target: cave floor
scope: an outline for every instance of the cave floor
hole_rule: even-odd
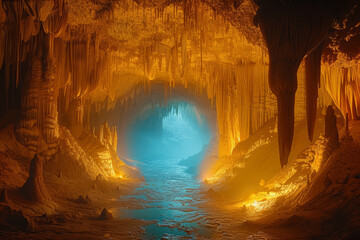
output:
[[[0,229],[0,239],[273,239],[273,237],[257,227],[242,227],[242,223],[246,220],[242,212],[227,209],[224,203],[220,203],[213,199],[209,199],[196,178],[192,174],[187,172],[187,168],[171,160],[164,166],[155,161],[151,166],[142,166],[147,170],[145,176],[147,181],[141,182],[126,180],[109,182],[105,181],[97,181],[84,183],[74,182],[65,178],[60,178],[48,172],[44,175],[47,186],[53,186],[49,190],[56,205],[56,210],[51,214],[41,216],[41,206],[34,206],[24,202],[17,202],[18,206],[22,205],[24,213],[31,215],[36,227],[31,231],[10,231],[6,229]],[[99,220],[98,216],[104,207],[112,212],[114,219],[108,220]],[[80,194],[84,196],[88,194],[93,201],[90,203],[79,203],[76,198]],[[17,191],[9,191],[10,199],[16,199]]]
[[[137,204],[137,208],[129,208],[129,207],[117,209],[115,215],[120,219],[143,219],[151,222],[149,225],[143,226],[144,230],[144,238],[149,239],[159,238],[163,237],[171,239],[177,238],[188,239],[234,239],[237,237],[245,237],[249,235],[249,232],[242,232],[230,230],[231,226],[239,225],[246,220],[242,217],[235,217],[227,211],[222,211],[214,205],[210,208],[206,205],[201,188],[200,184],[196,178],[188,171],[187,167],[179,165],[179,160],[173,159],[167,160],[153,160],[140,167],[145,176],[146,182],[136,189],[133,194],[121,197],[120,201],[126,203],[122,206],[133,206],[133,202]]]
[[[255,222],[258,216],[250,216],[238,209],[232,209],[228,207],[229,200],[221,201],[212,197],[189,171],[176,160],[165,161],[165,166],[153,159],[152,165],[146,164],[139,166],[145,177],[145,181],[137,181],[129,179],[119,179],[111,181],[97,180],[90,182],[81,182],[59,177],[45,170],[44,176],[45,182],[56,206],[54,211],[46,215],[41,215],[41,206],[34,206],[20,200],[16,189],[9,190],[8,194],[18,209],[22,209],[25,214],[33,216],[32,220],[36,223],[33,231],[22,231],[0,228],[0,239],[310,239],[305,227],[313,224],[309,219],[321,219],[327,214],[322,211],[283,212],[281,216],[287,219],[286,225],[269,227],[266,223]],[[360,122],[350,125],[350,131],[357,145],[360,140]],[[99,220],[98,216],[103,208],[109,209],[115,217],[110,220]],[[88,196],[93,200],[89,203],[80,203],[76,200],[79,195]],[[318,231],[327,231],[326,225],[321,229],[316,230],[315,226],[323,226],[321,222],[310,229],[312,236]],[[306,224],[299,227],[299,219],[307,219]],[[292,228],[290,220],[294,220],[295,224]]]

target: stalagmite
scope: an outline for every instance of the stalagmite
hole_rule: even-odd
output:
[[[105,208],[104,208],[101,213],[99,217],[100,220],[109,220],[113,219],[113,216],[111,212],[110,212]]]
[[[268,48],[270,61],[269,72],[269,83],[271,91],[276,95],[278,106],[278,131],[280,162],[282,167],[287,164],[292,144],[294,128],[294,113],[295,93],[297,89],[297,71],[304,56],[320,44],[328,32],[332,21],[328,6],[319,4],[290,6],[283,5],[275,6],[271,3],[266,1],[258,1],[259,7],[254,20],[260,27]]]
[[[311,142],[313,140],[313,136],[316,119],[317,105],[318,90],[320,82],[321,68],[321,56],[322,52],[323,44],[320,44],[317,48],[310,53],[305,59],[305,65],[306,75],[305,80],[306,102],[306,113],[307,121],[308,137]]]
[[[27,180],[23,186],[22,185],[21,191],[23,194],[28,200],[40,202],[45,202],[50,200],[50,196],[48,194],[43,178],[43,163],[41,159],[39,158],[37,154],[36,154],[31,162],[29,172],[29,176]]]
[[[333,107],[330,105],[329,105],[326,112],[325,123],[325,137],[329,138],[329,143],[330,143],[332,147],[338,147],[339,145],[339,136],[336,121],[336,116]]]
[[[11,200],[8,198],[7,189],[5,188],[3,188],[1,192],[0,199],[0,205],[1,203],[5,204],[3,203],[8,204],[12,204]]]

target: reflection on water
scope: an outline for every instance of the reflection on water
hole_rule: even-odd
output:
[[[211,232],[204,224],[206,213],[197,206],[200,201],[198,197],[199,183],[194,176],[186,172],[186,167],[178,165],[180,160],[171,159],[163,160],[158,160],[154,159],[146,162],[139,167],[144,174],[147,182],[137,189],[134,195],[124,197],[120,200],[132,199],[137,200],[142,203],[143,209],[121,209],[120,215],[126,219],[130,218],[148,220],[154,220],[158,222],[150,225],[144,226],[146,233],[145,238],[175,237],[192,238],[198,235],[205,237]]]

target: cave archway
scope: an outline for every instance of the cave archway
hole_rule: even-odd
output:
[[[146,157],[151,157],[151,148],[147,149],[135,150],[137,146],[136,141],[141,141],[130,132],[140,128],[152,136],[148,140],[156,140],[156,128],[158,128],[157,134],[161,134],[162,129],[160,129],[164,121],[170,126],[170,120],[175,121],[174,124],[185,124],[189,131],[198,137],[193,143],[184,144],[183,147],[188,148],[189,151],[179,148],[173,150],[173,158],[178,150],[178,159],[185,158],[195,154],[202,150],[202,145],[209,145],[211,141],[211,150],[217,154],[218,150],[218,130],[216,109],[208,98],[204,92],[200,93],[195,91],[195,87],[189,86],[177,85],[174,87],[169,87],[168,82],[158,81],[152,81],[147,85],[142,84],[134,87],[123,99],[127,99],[127,101],[118,102],[114,108],[94,113],[90,118],[90,125],[95,126],[107,121],[110,126],[116,126],[118,135],[117,152],[121,158],[140,160]],[[182,138],[187,134],[178,129],[179,133],[183,133]],[[143,154],[134,154],[134,151],[143,152]],[[197,145],[196,141],[202,141],[203,143]],[[142,141],[141,146],[147,145]],[[153,133],[150,134],[150,128]],[[163,144],[162,148],[166,147]],[[155,149],[153,145],[152,150]],[[187,152],[188,154],[181,154]]]
[[[189,223],[189,219],[202,214],[201,210],[196,206],[200,190],[200,181],[198,176],[202,162],[210,151],[217,152],[218,148],[215,143],[218,137],[216,111],[205,94],[200,94],[193,91],[191,87],[187,88],[181,85],[170,88],[167,83],[159,81],[147,86],[140,86],[134,90],[137,94],[127,102],[119,103],[110,111],[99,113],[98,117],[92,116],[94,120],[101,122],[106,121],[117,127],[118,137],[118,153],[130,165],[136,166],[145,178],[144,184],[137,188],[133,194],[122,196],[121,201],[136,199],[143,200],[144,207],[123,209],[115,214],[122,219],[131,219],[154,220],[161,224],[152,224],[145,226],[145,237],[151,238],[165,234],[172,234],[178,236],[189,237],[188,233],[181,230],[185,227],[200,228],[197,221]],[[177,219],[180,226],[172,228],[166,227],[169,223],[167,219]],[[181,206],[182,211],[173,209]]]
[[[126,133],[127,152],[127,156],[132,159],[139,161],[147,161],[151,162],[151,158],[164,159],[184,159],[196,154],[203,150],[209,143],[213,135],[207,121],[206,116],[201,113],[196,106],[189,102],[170,99],[166,105],[161,104],[146,103],[134,118]]]

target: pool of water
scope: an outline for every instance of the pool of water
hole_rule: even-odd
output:
[[[149,239],[172,238],[178,238],[189,239],[198,236],[206,237],[210,236],[211,230],[206,224],[206,213],[199,207],[200,199],[199,194],[200,184],[194,175],[186,172],[187,167],[179,165],[180,159],[152,159],[154,160],[144,162],[138,166],[143,173],[145,177],[146,182],[135,190],[134,194],[121,197],[119,201],[127,201],[131,200],[136,201],[141,205],[141,208],[134,209],[124,208],[119,210],[119,217],[126,219],[132,218],[155,221],[155,223],[144,226],[145,232],[145,238]]]

